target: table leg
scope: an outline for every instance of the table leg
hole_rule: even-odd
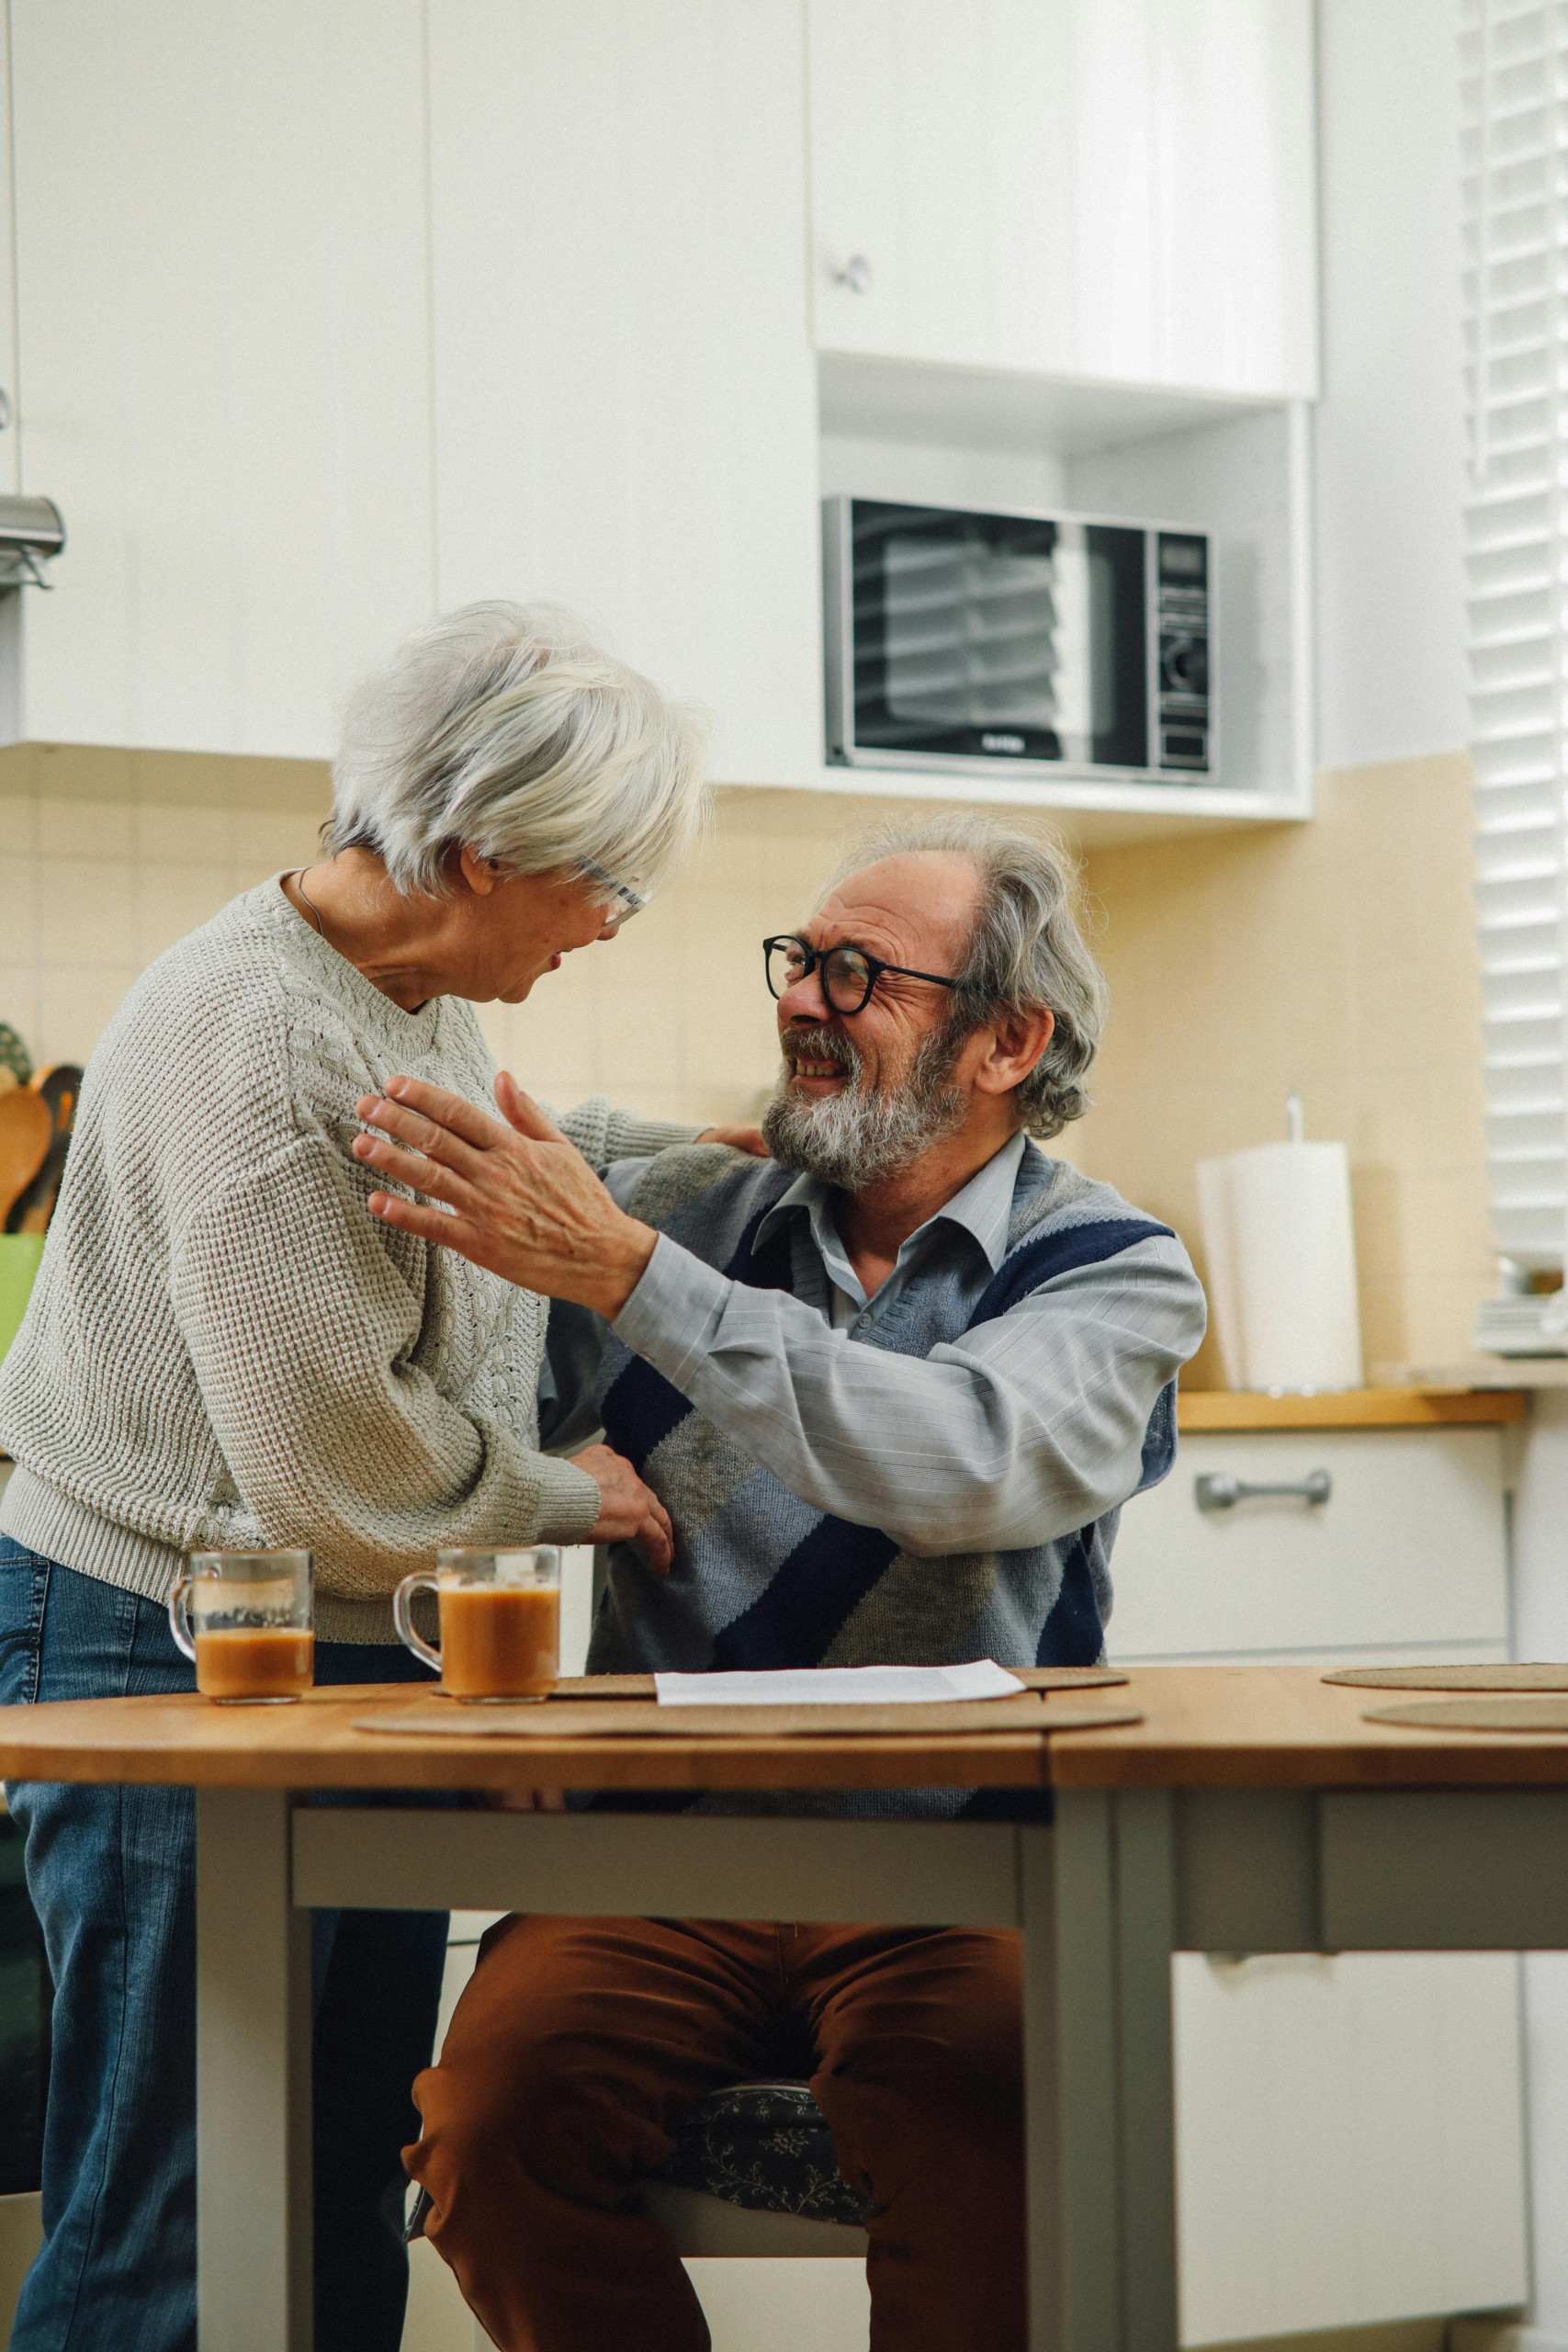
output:
[[[291,1905],[289,1797],[283,1792],[215,1789],[197,1792],[197,2275],[199,2352],[311,2352],[310,2004],[310,1913]]]
[[[1171,1959],[1175,1927],[1174,1809],[1168,1790],[1124,1790],[1115,1795],[1118,2032],[1122,2238],[1123,2324],[1126,2352],[1176,2352],[1179,2323]]]
[[[1031,2352],[1175,2352],[1177,2322],[1170,2061],[1170,1845],[1168,1806],[1131,1804],[1106,1791],[1057,1792],[1053,1827],[1020,1829],[1020,1894],[1023,1928]]]

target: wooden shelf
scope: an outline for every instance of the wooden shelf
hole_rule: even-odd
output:
[[[1178,1395],[1178,1426],[1182,1432],[1475,1426],[1519,1422],[1527,1416],[1527,1398],[1520,1389],[1454,1390],[1390,1387],[1303,1395],[1188,1390]]]

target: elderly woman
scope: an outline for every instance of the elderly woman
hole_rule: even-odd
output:
[[[317,1556],[317,1680],[405,1679],[417,1670],[392,1634],[390,1589],[439,1545],[637,1540],[666,1566],[669,1522],[628,1464],[601,1445],[564,1461],[541,1453],[536,1402],[547,1303],[365,1214],[375,1177],[353,1158],[356,1097],[403,1070],[482,1102],[495,1076],[469,1001],[519,1001],[570,953],[612,936],[701,824],[704,791],[694,722],[551,612],[492,604],[465,609],[416,636],[351,707],[321,863],[253,888],[158,960],[134,986],[91,1057],[67,1175],[31,1308],[0,1376],[0,1441],[17,1462],[0,1516],[0,1700],[26,1702],[192,1688],[165,1622],[168,1590],[189,1550],[309,1546]],[[186,1790],[19,1785],[9,1792],[56,1985],[41,2247],[10,2339],[17,2352],[188,2352],[195,2340],[193,1797]],[[332,2352],[397,2352],[406,2292],[398,2150],[417,2130],[408,2086],[432,2052],[446,1925],[429,1915],[358,1914],[316,1919],[317,2337]],[[588,1102],[564,1124],[597,1164],[690,1136]]]

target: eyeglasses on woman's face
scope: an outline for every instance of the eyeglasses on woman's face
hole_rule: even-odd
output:
[[[649,904],[648,898],[616,880],[606,869],[591,860],[582,860],[581,869],[583,876],[604,891],[607,899],[603,928],[616,931]]]
[[[951,989],[960,985],[953,977],[935,975],[888,963],[848,944],[816,950],[795,935],[783,935],[764,940],[765,972],[770,993],[777,1001],[799,982],[818,972],[824,999],[833,1011],[847,1018],[863,1012],[882,976],[888,973],[919,979]]]

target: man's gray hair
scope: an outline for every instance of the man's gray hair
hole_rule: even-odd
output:
[[[604,881],[646,894],[693,844],[707,820],[704,725],[694,710],[667,701],[646,678],[594,646],[574,616],[550,605],[470,603],[420,629],[351,697],[333,773],[333,813],[322,835],[329,854],[355,846],[376,852],[400,891],[441,893],[452,851],[464,847],[516,873],[582,872]]]
[[[953,810],[924,820],[888,823],[860,844],[828,888],[886,856],[925,853],[954,854],[971,860],[981,875],[981,899],[953,997],[949,1030],[955,1039],[1005,1010],[1050,1010],[1055,1022],[1051,1038],[1037,1065],[1014,1092],[1021,1124],[1034,1136],[1048,1139],[1091,1106],[1084,1080],[1100,1042],[1108,1004],[1108,986],[1083,936],[1077,911],[1076,880],[1065,859],[1045,842],[975,814]]]

